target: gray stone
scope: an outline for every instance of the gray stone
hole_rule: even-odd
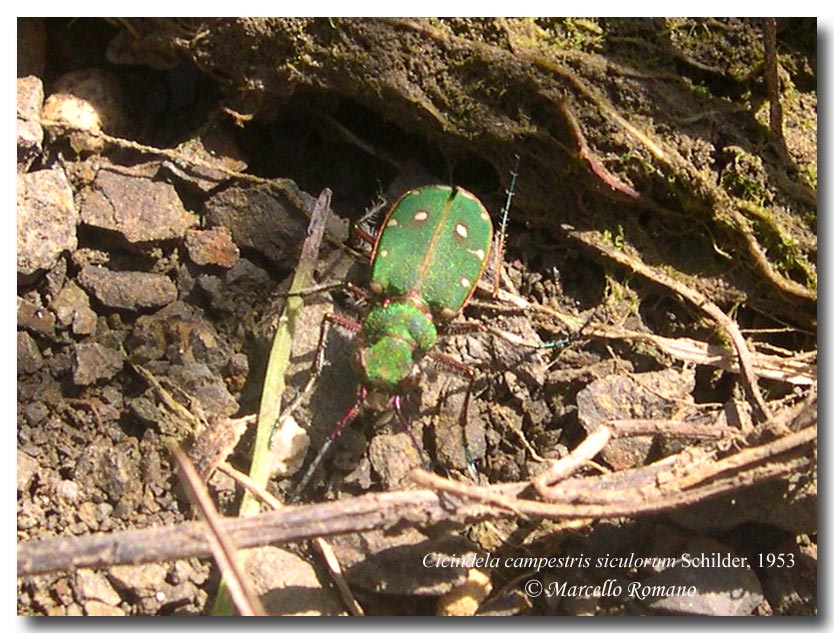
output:
[[[77,246],[76,228],[78,217],[71,188],[63,171],[59,169],[39,171],[18,175],[17,202],[17,267],[19,275],[28,275],[50,268],[55,264],[62,252],[74,250]]]
[[[76,346],[75,362],[73,364],[73,382],[78,385],[89,385],[101,380],[112,378],[122,369],[125,358],[124,352],[106,347],[96,342],[83,342]]]
[[[95,333],[97,317],[96,313],[91,309],[88,295],[74,282],[70,281],[62,289],[50,306],[61,323],[65,326],[71,326],[73,333],[80,335],[89,335]]]
[[[89,569],[80,569],[76,571],[75,585],[75,589],[79,602],[96,601],[112,607],[117,605],[122,602],[122,599],[102,573]]]
[[[169,304],[177,298],[177,288],[173,281],[165,275],[143,272],[126,272],[114,271],[98,266],[87,265],[78,274],[78,280],[82,286],[91,292],[102,303],[108,307],[138,311],[145,308],[156,308]]]
[[[197,215],[186,211],[175,189],[170,183],[154,181],[148,178],[132,176],[102,169],[91,186],[83,190],[79,197],[80,217],[84,224],[121,233],[130,243],[176,239],[183,237],[187,229],[197,224]]]
[[[35,340],[26,332],[17,331],[17,369],[18,373],[30,374],[35,372],[43,366],[43,358]]]
[[[43,140],[43,129],[40,122],[40,116],[44,98],[43,85],[40,79],[34,76],[27,76],[17,78],[17,169],[19,173],[26,172],[41,151]]]

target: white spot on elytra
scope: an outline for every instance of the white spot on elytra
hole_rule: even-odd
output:
[[[394,227],[399,225],[397,220],[395,219],[397,218],[391,218],[388,222],[386,226],[389,227]]]
[[[487,211],[482,211],[481,214],[481,219],[485,221],[489,221],[489,217],[488,213],[485,212]]]
[[[428,216],[428,212],[424,210],[418,210],[413,217],[414,222],[421,224],[427,220]]]
[[[455,232],[460,238],[465,239],[468,237],[468,233],[466,225],[459,222],[455,227]]]
[[[465,288],[470,288],[471,284],[470,280],[464,277],[462,277],[460,281],[461,285]]]
[[[468,250],[468,251],[481,261],[483,261],[485,257],[485,251],[482,249],[479,249],[475,250]]]
[[[380,258],[384,258],[388,256],[388,252],[386,249],[382,249],[379,253]]]

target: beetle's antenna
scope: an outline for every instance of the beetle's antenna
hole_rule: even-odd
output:
[[[506,192],[506,197],[504,206],[502,210],[500,227],[496,249],[495,264],[496,267],[494,277],[493,298],[497,296],[500,285],[500,281],[501,269],[506,238],[506,234],[509,212],[519,171],[520,159],[520,154],[516,154],[514,167],[511,173],[511,178],[509,186]]]

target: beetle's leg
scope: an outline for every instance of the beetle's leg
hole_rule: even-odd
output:
[[[289,499],[290,503],[294,502],[300,495],[309,483],[316,471],[319,465],[331,446],[342,430],[352,422],[360,412],[367,397],[367,391],[364,386],[360,386],[358,390],[356,402],[351,408],[339,421],[329,434],[293,492]]]
[[[293,413],[312,389],[313,385],[320,375],[324,365],[326,342],[327,334],[332,323],[356,334],[361,328],[361,324],[338,313],[328,313],[322,320],[320,327],[320,332],[313,363],[308,381],[290,405],[286,406],[272,432],[281,425],[285,419]],[[270,439],[270,446],[273,440]]]

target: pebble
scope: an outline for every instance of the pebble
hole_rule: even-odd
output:
[[[44,419],[49,414],[49,408],[44,403],[37,401],[26,404],[22,408],[22,413],[27,423],[31,425],[35,425]]]
[[[576,397],[579,421],[588,434],[609,420],[639,418],[666,418],[683,413],[686,403],[692,403],[691,394],[695,385],[694,371],[682,372],[673,368],[661,371],[640,373],[632,375],[610,375],[595,381],[580,391]],[[653,445],[653,438],[644,436],[612,439],[601,452],[602,457],[615,469],[620,470],[642,465]]]
[[[19,492],[25,490],[28,486],[39,467],[38,461],[34,458],[18,450],[17,453],[17,489]]]
[[[63,251],[74,251],[77,246],[76,226],[78,221],[78,213],[73,200],[73,194],[68,181],[63,171],[59,169],[48,169],[18,175],[17,200],[17,274],[26,276],[53,267]]]
[[[187,230],[198,223],[198,217],[185,209],[174,187],[170,183],[153,181],[149,177],[129,175],[102,168],[91,185],[80,192],[79,197],[80,219],[83,224],[120,233],[130,243],[177,239],[182,238]]]
[[[750,615],[762,603],[763,593],[761,585],[754,571],[748,568],[728,565],[716,566],[684,565],[679,562],[678,566],[668,567],[641,584],[649,591],[654,588],[667,590],[672,587],[694,587],[695,591],[690,595],[651,596],[644,599],[645,604],[656,611],[681,615],[700,616],[737,616]],[[715,556],[727,556],[739,558],[737,554],[719,542],[709,538],[696,538],[689,542],[684,550],[690,561],[706,560],[709,564]]]
[[[78,152],[86,151],[100,153],[106,146],[106,141],[88,133],[104,132],[114,135],[121,135],[127,128],[127,116],[125,110],[121,85],[114,74],[101,69],[87,68],[71,71],[59,77],[54,86],[54,91],[44,102],[42,118],[46,121],[67,126],[71,146]]]
[[[125,356],[121,350],[115,350],[104,346],[96,342],[84,342],[76,344],[75,355],[75,360],[73,364],[73,382],[77,385],[89,385],[101,380],[109,379],[116,375],[123,367]]]
[[[233,241],[230,231],[226,228],[221,226],[206,230],[190,230],[186,233],[185,246],[192,261],[200,266],[215,265],[225,268],[232,268],[240,258],[240,251]]]
[[[121,603],[122,599],[102,573],[89,569],[80,569],[76,571],[75,584],[75,591],[79,602],[96,601],[103,604],[112,607]],[[85,610],[88,605],[85,604]]]
[[[44,98],[43,85],[39,77],[32,76],[17,78],[17,171],[21,173],[26,172],[41,152],[43,140],[43,129],[40,123],[41,113]]]
[[[89,335],[94,334],[96,329],[97,315],[91,308],[88,294],[71,280],[62,289],[50,305],[58,319],[65,327],[71,327],[74,334],[81,335]]]
[[[177,287],[171,279],[162,274],[132,271],[128,272],[112,271],[101,266],[87,265],[79,272],[78,280],[81,285],[92,293],[102,303],[107,307],[137,311],[143,309],[161,307],[174,301],[177,297]]]
[[[246,573],[250,577],[254,591],[259,595],[268,614],[273,615],[322,615],[331,616],[343,613],[343,607],[337,593],[328,587],[323,587],[313,566],[298,555],[276,547],[268,546],[248,550],[244,566]]]
[[[51,312],[24,298],[18,296],[17,301],[17,325],[32,332],[44,335],[50,337],[54,334],[55,324],[55,315]]]
[[[290,261],[294,264],[306,235],[307,222],[301,213],[291,208],[290,204],[282,202],[270,186],[253,186],[231,187],[214,195],[206,202],[207,218],[210,224],[225,226],[231,232],[235,244],[244,249],[252,249],[277,265]]]
[[[30,374],[35,372],[43,366],[43,358],[36,342],[27,332],[17,331],[17,370],[19,374]]]
[[[109,605],[105,603],[94,600],[84,603],[84,614],[88,616],[103,616],[107,617],[120,616],[125,616],[126,614],[122,609],[116,606]]]

